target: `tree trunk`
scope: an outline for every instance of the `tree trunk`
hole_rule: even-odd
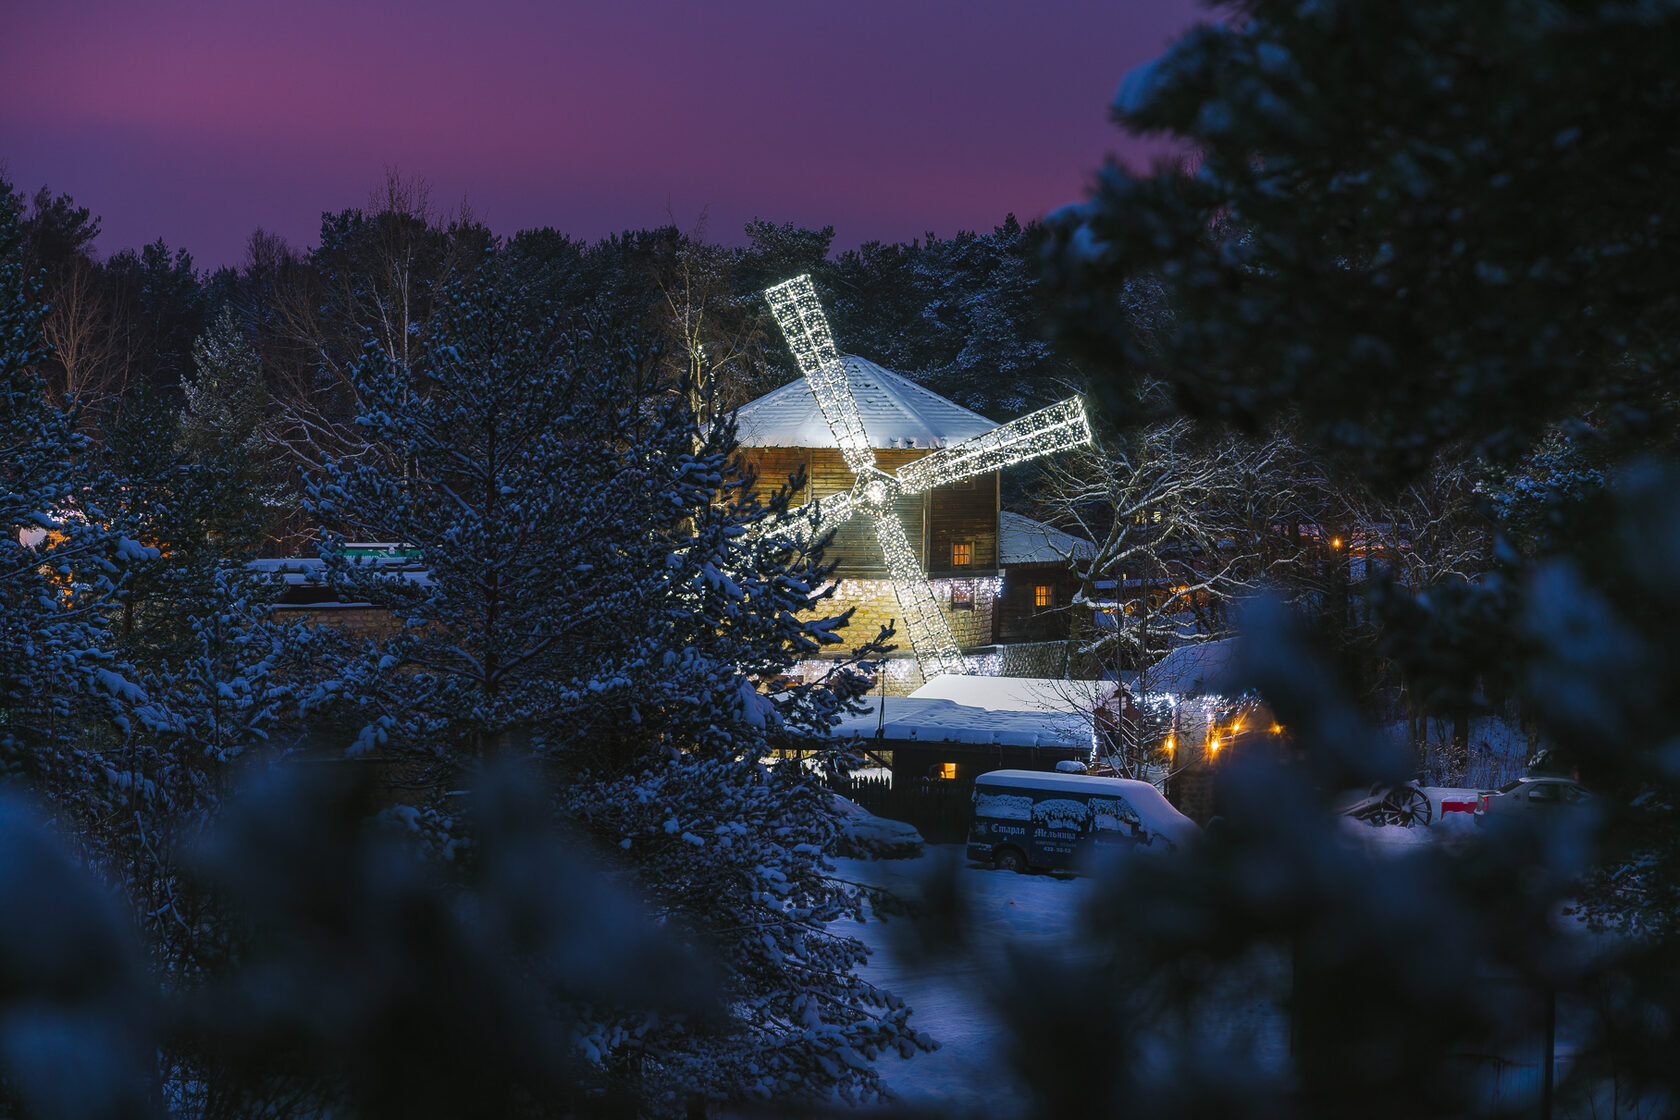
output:
[[[1463,785],[1467,779],[1469,763],[1469,710],[1467,704],[1455,707],[1453,714],[1453,729],[1448,755],[1449,779],[1453,785]]]

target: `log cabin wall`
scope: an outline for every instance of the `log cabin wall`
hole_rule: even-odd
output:
[[[1070,636],[1072,616],[1069,606],[1082,586],[1078,574],[1066,561],[1050,563],[1013,564],[1005,569],[994,615],[995,623],[994,640],[1004,644],[1066,640]],[[1049,606],[1041,607],[1036,604],[1037,590],[1041,585],[1050,588]]]
[[[849,608],[854,611],[847,629],[842,632],[848,643],[859,643],[873,638],[884,624],[902,619],[902,611],[890,580],[841,580],[834,597],[823,602],[813,617],[834,616]],[[993,620],[993,602],[988,590],[975,593],[966,606],[953,605],[948,587],[935,585],[936,600],[958,646],[967,649],[988,645],[992,642]],[[907,652],[911,648],[909,638],[902,625],[898,623],[892,642]]]
[[[994,472],[957,484],[902,498],[893,507],[920,562],[931,577],[994,576],[998,570],[999,475]],[[791,500],[794,505],[838,493],[850,493],[856,480],[837,448],[743,448],[739,454],[758,471],[758,490],[767,493],[786,483],[788,477],[803,467],[808,482]],[[868,519],[859,516],[837,530],[827,558],[838,562],[837,579],[886,579],[889,575]],[[877,465],[888,474],[929,453],[925,450],[876,449]],[[968,544],[968,564],[955,564],[957,544]]]
[[[930,577],[996,576],[999,565],[999,473],[993,472],[932,491],[932,506],[929,519],[929,555],[925,562]],[[957,545],[968,544],[968,564],[957,564]]]

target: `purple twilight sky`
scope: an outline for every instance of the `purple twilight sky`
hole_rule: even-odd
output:
[[[1105,117],[1119,78],[1206,14],[1195,0],[968,0],[850,0],[841,4],[643,0],[598,3],[269,0],[12,0],[0,36],[0,163],[19,188],[64,190],[103,217],[102,253],[163,238],[205,266],[238,263],[251,230],[261,226],[301,246],[315,243],[321,211],[364,204],[389,165],[429,181],[434,202],[446,210],[463,200],[499,233],[545,224],[586,238],[669,221],[690,229],[706,209],[710,239],[733,242],[748,217],[836,227],[839,246],[994,226],[1010,211],[1026,219],[1079,197],[1106,153],[1140,163],[1156,150],[1122,135]]]

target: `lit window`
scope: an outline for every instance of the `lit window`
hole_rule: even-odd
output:
[[[944,780],[954,780],[957,776],[957,765],[953,762],[941,763],[939,769],[939,777]]]
[[[973,547],[971,542],[959,542],[952,545],[952,565],[958,567],[971,566]]]
[[[1038,609],[1045,609],[1054,605],[1052,585],[1036,585],[1034,591],[1034,606]]]

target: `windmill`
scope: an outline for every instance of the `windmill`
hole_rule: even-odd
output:
[[[1081,398],[1075,396],[953,445],[942,447],[890,474],[878,468],[849,380],[809,276],[801,275],[764,292],[807,384],[855,482],[850,492],[829,496],[802,508],[794,532],[819,537],[858,515],[869,517],[886,563],[905,628],[924,677],[969,672],[920,562],[891,506],[901,494],[915,494],[1059,451],[1089,444],[1092,435]]]

